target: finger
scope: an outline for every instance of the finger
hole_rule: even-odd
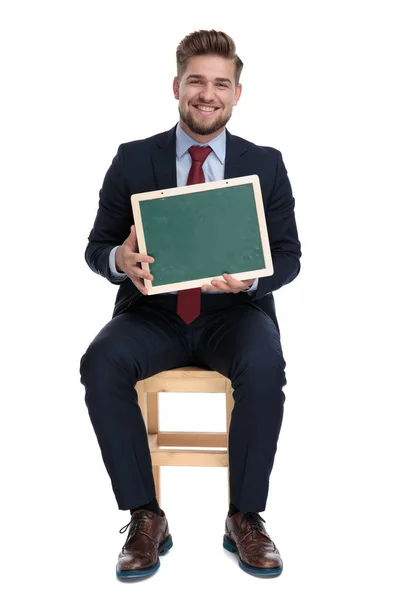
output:
[[[241,281],[237,279],[226,273],[224,273],[223,276],[230,287],[232,292],[237,293],[249,286],[247,285],[246,285]]]
[[[216,292],[217,291],[224,292],[228,293],[232,291],[224,282],[214,281],[214,280],[211,282],[211,286],[210,284],[206,284],[201,287],[205,291],[212,291]]]
[[[210,283],[219,289],[221,289],[225,291],[232,291],[232,287],[230,283],[227,281],[222,280],[218,279],[213,279]]]
[[[132,276],[130,278],[133,283],[142,294],[147,295],[148,295],[148,293],[147,289],[144,284],[142,279]]]
[[[144,254],[135,253],[136,255],[136,262],[143,262],[148,263],[152,263],[156,260],[154,258],[148,255]]]
[[[231,274],[224,273],[223,276],[226,281],[230,287],[236,288],[240,288],[243,287],[242,282],[239,280],[230,275]]]
[[[151,273],[137,266],[133,266],[135,267],[132,267],[132,275],[139,278],[150,280],[153,281],[154,277]]]
[[[238,294],[243,288],[242,283],[234,278],[228,274],[223,273],[224,280],[212,279],[211,284],[206,291],[222,291],[226,293],[233,293]]]

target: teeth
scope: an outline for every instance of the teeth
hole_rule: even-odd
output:
[[[197,108],[203,111],[207,112],[211,112],[217,109],[214,107],[198,106],[197,107]]]

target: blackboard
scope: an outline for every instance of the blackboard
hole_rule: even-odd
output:
[[[149,295],[198,287],[210,283],[212,278],[222,279],[222,273],[228,273],[240,280],[272,275],[273,269],[264,210],[258,175],[222,180],[131,195],[131,201],[138,242],[139,252],[154,257],[155,262],[150,264],[153,281],[144,280]],[[148,272],[149,265],[142,262],[142,268]]]

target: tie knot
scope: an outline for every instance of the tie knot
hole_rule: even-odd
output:
[[[192,161],[198,162],[202,165],[208,156],[212,151],[212,148],[209,146],[198,146],[194,145],[189,148],[189,152],[192,158]]]

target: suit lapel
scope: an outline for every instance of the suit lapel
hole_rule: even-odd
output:
[[[172,129],[160,135],[156,141],[151,151],[154,173],[157,189],[164,189],[177,187],[176,158],[176,124]]]
[[[159,135],[151,151],[154,173],[157,189],[165,189],[177,187],[176,158],[176,124],[172,129]],[[247,147],[245,141],[240,138],[233,136],[226,129],[226,153],[224,178],[227,179],[246,175],[250,174],[248,161],[244,155],[247,153]]]
[[[246,143],[241,139],[231,135],[227,129],[226,131],[226,146],[225,169],[224,178],[227,179],[243,176],[249,174],[249,164],[244,155],[247,153]]]

